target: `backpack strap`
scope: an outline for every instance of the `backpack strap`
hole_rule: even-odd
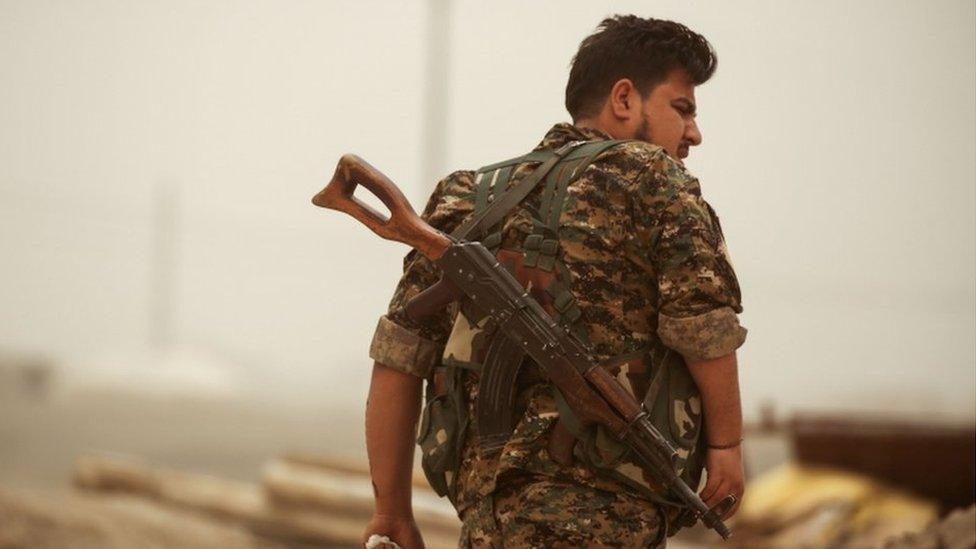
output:
[[[485,210],[492,201],[494,197],[508,190],[511,182],[511,176],[518,162],[507,161],[503,164],[497,164],[481,168],[478,172],[475,183],[476,189],[476,197],[474,215],[478,215]],[[500,230],[495,230],[480,239],[483,245],[493,252],[501,245],[502,235]],[[491,229],[497,228],[500,223]]]
[[[607,150],[630,140],[603,140],[587,142],[578,147],[569,155],[565,157],[547,179],[547,186],[540,212],[542,216],[541,222],[553,232],[557,232],[559,228],[559,220],[568,187],[593,161],[598,155]]]
[[[554,152],[548,151],[536,151],[545,154],[549,157],[528,176],[514,186],[508,189],[489,204],[487,193],[493,183],[497,184],[496,176],[492,174],[492,180],[486,181],[482,174],[476,198],[476,208],[483,193],[486,206],[450,234],[456,239],[477,240],[486,230],[492,227],[503,218],[508,212],[522,201],[529,193],[549,172],[560,160],[583,142],[572,142],[564,145]],[[509,177],[513,165],[523,161],[527,157],[533,155],[538,156],[535,152],[507,162],[500,166],[497,164],[486,167],[493,174],[499,174],[503,170],[508,170]],[[486,173],[484,168],[478,173]]]
[[[608,149],[627,141],[625,140],[603,140],[588,142],[578,147],[570,154],[566,156],[548,176],[540,205],[540,217],[535,222],[533,233],[526,238],[523,246],[527,255],[526,262],[528,266],[538,267],[544,270],[551,271],[556,268],[559,245],[558,237],[561,214],[569,186],[599,154]]]

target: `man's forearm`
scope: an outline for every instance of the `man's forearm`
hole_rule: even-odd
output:
[[[408,516],[412,515],[411,500],[412,469],[416,426],[419,415],[422,390],[422,378],[389,368],[376,361],[373,369],[366,409],[365,425],[367,450],[376,503],[376,514],[395,516]]]
[[[734,352],[718,358],[696,362],[688,362],[688,367],[702,394],[704,419],[708,444],[714,446],[734,444],[742,438],[742,416],[738,378],[736,353]]]

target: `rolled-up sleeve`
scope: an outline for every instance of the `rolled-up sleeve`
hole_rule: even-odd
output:
[[[745,341],[747,330],[740,325],[736,313],[728,306],[697,315],[688,317],[672,317],[659,313],[658,334],[664,344],[678,352],[690,361],[701,361],[725,356],[740,347]]]
[[[386,312],[379,320],[369,350],[370,358],[390,368],[425,378],[438,363],[451,328],[452,316],[450,308],[439,311],[423,319],[417,320],[406,315],[404,308],[412,298],[438,281],[440,276],[439,268],[416,250],[412,250],[404,257],[402,274]],[[473,173],[466,170],[453,173],[438,183],[421,216],[427,223],[447,234],[460,224],[472,210]]]
[[[689,361],[707,360],[731,353],[745,342],[746,330],[739,324],[738,313],[742,312],[740,288],[730,260],[718,217],[702,197],[698,181],[679,163],[662,153],[656,156],[639,182],[638,192],[634,194],[639,221],[648,227],[646,248],[654,273],[658,296],[658,335],[664,344],[680,353]]]
[[[439,362],[439,355],[444,346],[419,336],[416,332],[403,327],[397,324],[384,315],[380,318],[369,349],[370,358],[388,367],[420,377],[427,377],[432,370]]]

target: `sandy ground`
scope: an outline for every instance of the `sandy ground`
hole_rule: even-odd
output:
[[[196,515],[165,507],[143,499],[123,496],[104,497],[78,494],[40,494],[33,492],[0,490],[0,547],[8,548],[55,549],[125,549],[138,547],[150,549],[176,548],[199,549],[214,548],[275,549],[287,546],[256,537],[244,528],[203,518]]]

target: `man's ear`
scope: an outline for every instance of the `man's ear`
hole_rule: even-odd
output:
[[[630,79],[625,78],[617,81],[611,89],[608,100],[610,104],[610,111],[617,120],[622,121],[627,121],[639,112],[640,106],[639,98],[640,96],[633,83]]]

